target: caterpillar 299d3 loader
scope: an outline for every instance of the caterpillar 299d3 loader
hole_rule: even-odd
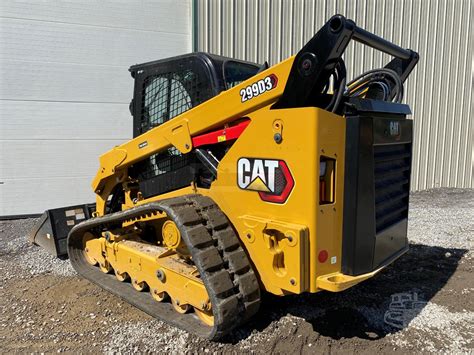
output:
[[[407,251],[407,221],[412,141],[412,121],[407,119],[410,109],[402,103],[404,81],[417,63],[417,53],[399,47],[356,26],[353,22],[337,14],[329,20],[295,56],[270,67],[202,53],[197,53],[133,66],[129,69],[135,81],[134,96],[130,106],[134,119],[134,138],[100,156],[100,169],[91,185],[97,197],[95,205],[75,206],[46,211],[30,239],[60,255],[68,255],[73,266],[79,274],[155,317],[200,336],[217,339],[254,315],[259,308],[262,290],[281,296],[323,290],[339,292],[369,278]],[[369,71],[346,84],[346,71],[342,55],[352,39],[395,57],[384,68]]]

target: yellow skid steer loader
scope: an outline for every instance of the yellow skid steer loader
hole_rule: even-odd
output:
[[[297,54],[271,67],[204,53],[197,53],[131,66],[130,71],[135,83],[131,106],[134,138],[102,155],[98,172],[92,183],[96,203],[47,210],[31,235],[31,241],[70,261],[79,274],[155,317],[200,336],[216,340],[258,312],[262,290],[281,296],[306,292],[341,291],[371,277],[408,250],[407,222],[412,146],[412,124],[409,107],[402,103],[404,82],[418,61],[418,53],[404,49],[360,28],[352,21],[338,15],[331,18]],[[383,68],[369,71],[348,82],[342,56],[351,39],[395,57]]]

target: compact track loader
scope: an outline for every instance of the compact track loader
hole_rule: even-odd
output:
[[[403,83],[418,61],[417,53],[401,48],[362,29],[339,14],[330,19],[296,55],[271,67],[203,53],[197,53],[131,66],[130,71],[135,81],[134,95],[130,108],[134,121],[134,138],[102,155],[98,172],[92,183],[97,203],[47,210],[31,235],[31,240],[60,256],[67,256],[79,274],[155,317],[200,336],[217,339],[254,315],[259,308],[262,290],[281,296],[306,292],[341,291],[373,276],[408,250],[407,221],[412,143],[412,121],[406,118],[411,109],[402,103]],[[348,83],[342,54],[352,39],[395,57],[384,68],[369,71]]]

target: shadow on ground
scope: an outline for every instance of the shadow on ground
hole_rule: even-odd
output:
[[[412,244],[409,251],[395,262],[373,278],[341,293],[322,292],[315,294],[307,294],[296,296],[278,297],[266,294],[260,311],[251,322],[227,338],[226,342],[235,343],[248,337],[256,330],[261,331],[268,327],[271,323],[287,315],[292,315],[303,319],[312,325],[313,331],[318,334],[337,340],[343,338],[357,338],[371,340],[376,340],[399,331],[422,310],[424,304],[432,299],[445,285],[456,270],[461,259],[468,250],[437,247],[417,244]],[[420,302],[419,307],[408,313],[408,318],[401,327],[395,327],[384,322],[384,315],[389,309],[394,294],[409,294],[413,295],[416,293]]]

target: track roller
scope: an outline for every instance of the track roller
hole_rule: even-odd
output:
[[[172,304],[175,310],[179,313],[184,314],[189,312],[192,308],[189,304],[180,304],[180,302],[179,300],[171,299]]]
[[[132,278],[131,280],[131,284],[134,289],[140,292],[144,291],[147,287],[146,283],[142,281],[143,282],[140,282],[136,279]]]
[[[107,274],[111,272],[112,271],[112,267],[108,261],[107,260],[103,260],[105,261],[99,263],[99,268],[103,273]]]
[[[166,301],[169,297],[166,292],[163,291],[161,292],[155,289],[154,289],[150,291],[150,292],[153,298],[154,299],[159,302],[161,302]]]
[[[119,280],[120,282],[124,282],[129,280],[130,278],[128,274],[129,273],[124,272],[122,273],[117,270],[115,270],[115,275],[118,281]]]

